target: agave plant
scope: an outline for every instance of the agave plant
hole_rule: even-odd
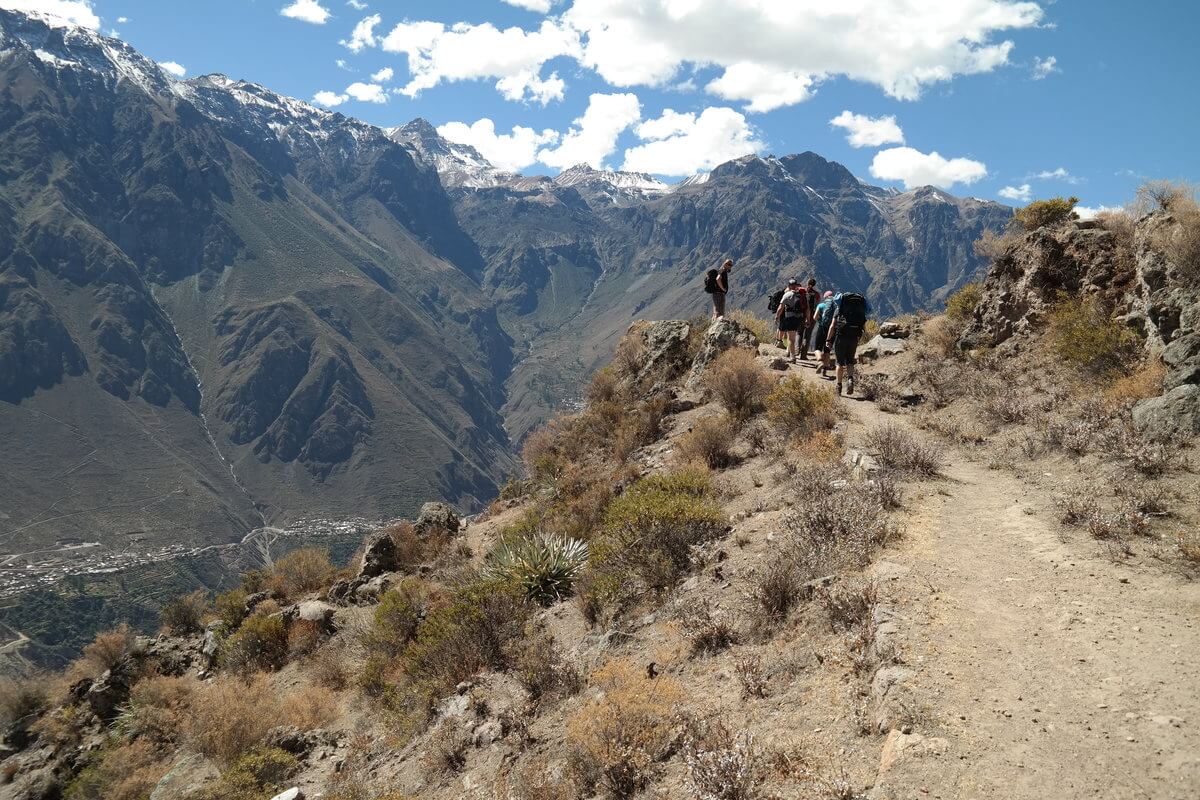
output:
[[[583,541],[551,534],[537,534],[530,537],[515,538],[505,541],[490,554],[485,570],[487,576],[495,579],[513,581],[522,588],[527,598],[542,605],[548,605],[570,594],[574,582],[588,559],[588,547]]]

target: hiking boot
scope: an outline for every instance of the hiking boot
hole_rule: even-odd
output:
[[[847,378],[847,395],[854,395],[854,378]]]
[[[836,385],[836,392],[838,396],[842,395],[843,391],[843,385],[840,381]]]

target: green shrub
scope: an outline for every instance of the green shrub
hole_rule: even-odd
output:
[[[255,615],[247,618],[233,635],[225,641],[221,653],[221,664],[232,671],[245,674],[260,671],[278,670],[286,661],[288,650],[288,634],[287,627],[281,618]]]
[[[982,285],[976,282],[972,282],[965,285],[948,297],[946,304],[946,313],[949,318],[958,321],[964,321],[971,317],[975,309],[979,304],[982,298]]]
[[[203,790],[196,796],[195,800],[263,800],[284,789],[283,783],[299,769],[299,762],[293,755],[276,748],[259,748],[239,758],[223,775],[217,783]]]
[[[584,542],[550,534],[538,533],[533,535],[506,538],[490,555],[484,573],[486,578],[504,583],[514,583],[521,588],[526,598],[541,605],[549,605],[569,595],[580,571],[587,562],[588,548]]]
[[[177,598],[166,605],[161,612],[161,622],[166,632],[173,635],[184,636],[200,632],[203,628],[203,619],[208,607],[207,593],[201,589]]]
[[[416,639],[407,649],[403,658],[405,671],[415,681],[428,687],[434,695],[440,695],[484,669],[502,669],[508,664],[507,649],[509,642],[520,636],[529,613],[521,588],[509,582],[479,579],[459,589],[450,603],[429,613],[419,628]]]
[[[1063,298],[1050,313],[1050,342],[1057,355],[1069,364],[1094,377],[1108,376],[1121,371],[1129,364],[1138,360],[1141,355],[1141,341],[1134,331],[1111,318],[1094,298],[1081,302]]]
[[[1043,200],[1035,201],[1022,208],[1016,210],[1011,223],[1014,227],[1028,231],[1033,231],[1044,227],[1057,225],[1064,221],[1078,219],[1078,214],[1074,213],[1074,208],[1079,201],[1077,197],[1065,198],[1059,197]]]
[[[585,603],[597,602],[598,592],[606,595],[599,606],[622,602],[622,595],[640,588],[658,590],[672,586],[689,566],[692,547],[719,537],[726,531],[727,521],[712,495],[711,483],[703,473],[695,470],[684,470],[671,474],[650,476],[637,482],[611,503],[606,515],[602,535],[592,548],[589,563],[591,578]]]
[[[797,378],[792,378],[779,383],[766,399],[768,417],[779,431],[795,436],[805,434],[815,429],[831,428],[835,421],[835,401],[832,392]]]
[[[372,626],[366,637],[366,644],[373,649],[390,657],[398,656],[416,636],[427,599],[425,589],[417,578],[405,578],[396,588],[383,593],[375,611]]]
[[[238,629],[247,616],[246,607],[248,594],[242,589],[236,588],[218,595],[213,602],[214,610],[221,623],[221,631],[226,634]]]

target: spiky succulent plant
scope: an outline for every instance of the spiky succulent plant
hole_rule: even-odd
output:
[[[489,556],[485,574],[493,579],[513,581],[523,589],[527,598],[542,605],[548,605],[570,594],[574,582],[588,559],[588,547],[583,541],[551,534],[536,534],[532,536],[509,539],[500,544]]]

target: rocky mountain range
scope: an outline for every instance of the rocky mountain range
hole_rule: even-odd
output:
[[[764,311],[764,297],[786,273],[814,274],[823,286],[866,290],[883,314],[932,307],[985,267],[970,246],[984,229],[1003,227],[1012,210],[928,187],[908,192],[872,187],[818,154],[741,158],[672,186],[650,176],[575,167],[555,177],[518,175],[498,169],[471,147],[447,141],[422,119],[387,131],[219,74],[178,82],[122,41],[0,10],[0,431],[6,444],[0,515],[7,565],[17,567],[86,542],[125,552],[183,540],[195,545],[229,542],[264,524],[282,524],[307,514],[389,517],[411,513],[420,501],[439,496],[470,510],[492,497],[515,465],[514,442],[581,391],[582,381],[635,318],[671,318],[704,311],[703,271],[727,255],[738,260],[730,306]]]

